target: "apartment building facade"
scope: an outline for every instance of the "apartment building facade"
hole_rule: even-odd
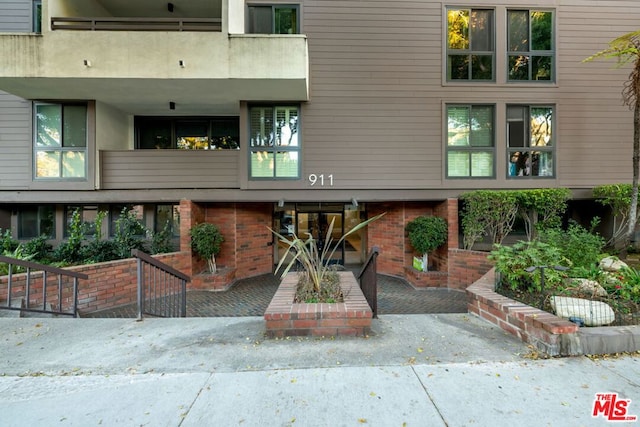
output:
[[[283,254],[268,228],[287,234],[319,234],[333,220],[338,237],[363,219],[385,211],[387,215],[335,252],[337,263],[361,263],[372,245],[380,248],[378,271],[404,277],[413,255],[404,233],[404,224],[419,215],[440,215],[450,220],[449,248],[458,247],[457,196],[473,189],[570,188],[576,200],[589,198],[594,185],[631,181],[632,115],[620,98],[629,69],[615,69],[612,62],[581,62],[617,36],[638,29],[640,3],[634,0],[394,1],[135,0],[0,0],[0,226],[22,240],[46,234],[55,242],[64,239],[71,213],[78,208],[89,223],[99,210],[110,213],[103,230],[109,234],[123,207],[134,207],[150,228],[170,226],[182,250],[189,251],[188,230],[196,222],[208,221],[218,225],[226,238],[218,261],[239,278],[270,272]],[[435,255],[436,269],[447,271],[447,250]]]

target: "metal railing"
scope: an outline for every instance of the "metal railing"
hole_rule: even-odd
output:
[[[78,299],[78,279],[88,279],[88,275],[37,263],[4,256],[0,256],[0,262],[8,265],[8,273],[5,277],[7,282],[6,293],[4,300],[0,294],[0,302],[2,299],[5,305],[0,305],[0,309],[24,312],[40,313],[52,315],[64,315],[77,317]],[[55,276],[57,280],[50,280],[51,275]],[[20,278],[16,278],[13,274],[21,274]],[[24,276],[19,270],[24,268]],[[0,283],[4,279],[0,277]]]
[[[144,252],[135,249],[131,251],[133,257],[137,258],[137,290],[138,320],[142,320],[144,314],[156,317],[186,317],[186,283],[190,281],[190,277],[157,260]]]
[[[73,30],[96,31],[196,31],[221,32],[221,18],[162,18],[124,17],[51,17],[51,26],[52,30]]]
[[[377,318],[377,269],[376,260],[379,253],[379,247],[373,247],[370,253],[357,276],[362,291],[373,313],[373,318]]]

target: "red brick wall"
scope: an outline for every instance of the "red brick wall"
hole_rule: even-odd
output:
[[[197,223],[206,221],[214,224],[218,227],[224,238],[219,255],[216,257],[217,265],[223,272],[225,277],[230,278],[231,282],[224,284],[220,280],[195,278],[206,270],[206,264],[194,256],[191,273],[200,288],[213,288],[217,289],[227,287],[235,280],[263,274],[271,273],[273,268],[273,247],[271,243],[273,239],[268,227],[272,226],[272,204],[266,203],[228,203],[200,204],[189,201],[183,200],[181,204],[181,248],[188,251],[190,247],[189,229]],[[186,220],[182,221],[183,215]],[[231,275],[228,270],[232,271]]]
[[[487,259],[488,252],[471,251],[460,249],[449,249],[449,274],[448,287],[455,289],[465,289],[480,278],[493,267],[493,263]]]
[[[236,248],[237,278],[243,278],[270,273],[273,271],[273,238],[271,231],[267,228],[272,226],[272,204],[264,203],[256,204],[244,204],[240,205],[237,213],[237,237]]]
[[[68,270],[83,273],[90,277],[86,280],[80,280],[78,288],[78,309],[80,313],[92,312],[134,303],[137,301],[137,259],[129,259],[79,266],[69,267]],[[188,253],[181,252],[167,254],[155,255],[154,258],[180,271],[185,271],[190,263]],[[30,291],[30,305],[42,305],[42,276],[39,272],[31,276]],[[58,309],[57,292],[57,275],[49,275],[47,288],[56,289],[47,296],[47,301],[52,304],[54,308]],[[23,294],[26,282],[26,274],[17,274],[12,277],[13,296]],[[73,301],[71,292],[67,291],[63,296],[63,310],[71,312]],[[0,277],[0,284],[5,290],[8,277]],[[3,292],[2,299],[6,296]],[[72,281],[67,281],[71,285]]]
[[[525,342],[533,344],[540,350],[552,356],[560,355],[564,356],[582,354],[570,345],[571,340],[570,336],[577,334],[579,327],[575,324],[552,314],[510,299],[494,292],[495,270],[492,269],[467,288],[468,304],[468,311],[496,325]]]

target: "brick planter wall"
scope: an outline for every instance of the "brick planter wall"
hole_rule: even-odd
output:
[[[264,316],[267,336],[272,337],[297,336],[364,336],[371,330],[372,312],[352,272],[340,272],[341,284],[345,297],[345,301],[341,303],[293,303],[298,279],[297,273],[290,273],[284,278],[266,311]]]
[[[577,335],[578,329],[577,325],[552,314],[510,299],[494,292],[495,270],[491,269],[477,281],[467,288],[468,304],[468,311],[496,325],[525,342],[532,344],[539,350],[551,356],[562,356],[582,354]]]
[[[80,314],[98,311],[137,302],[137,259],[132,258],[122,260],[71,267],[66,269],[86,274],[90,277],[86,280],[80,280],[78,288],[78,310]],[[153,255],[156,259],[180,271],[185,271],[189,262],[190,254],[181,252]],[[33,272],[30,287],[30,295],[31,305],[41,305],[42,285],[42,272]],[[25,290],[26,274],[15,274],[12,278],[12,287],[14,295]],[[63,306],[70,306],[73,302],[71,293],[64,298]],[[8,277],[4,276],[0,278],[0,285],[6,289]],[[57,300],[48,297],[48,302],[57,305]],[[52,280],[58,280],[49,274],[48,281],[50,287]]]

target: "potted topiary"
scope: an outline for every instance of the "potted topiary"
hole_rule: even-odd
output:
[[[422,260],[418,258],[414,259],[414,268],[423,271],[428,271],[428,254],[442,245],[446,242],[448,234],[447,223],[443,218],[432,216],[420,216],[409,222],[406,226],[411,245],[415,250],[422,254]]]
[[[209,273],[216,274],[217,269],[215,256],[220,252],[221,246],[224,239],[218,228],[214,225],[210,223],[200,223],[192,227],[190,231],[191,241],[191,247],[195,254],[201,258],[207,261]]]

